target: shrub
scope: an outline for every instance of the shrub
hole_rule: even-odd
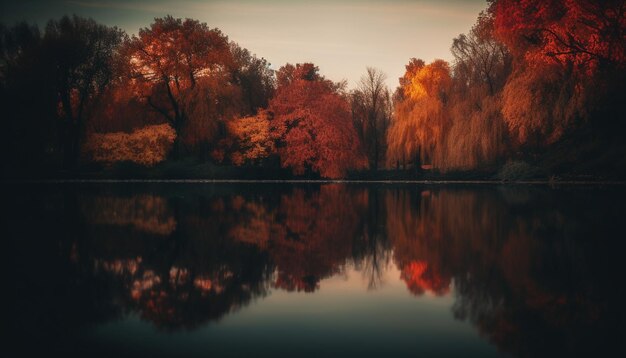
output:
[[[96,162],[104,163],[108,165],[119,162],[131,162],[145,166],[152,166],[164,160],[171,149],[176,136],[174,129],[169,124],[161,124],[159,125],[151,125],[134,131],[130,134],[122,132],[106,133],[94,133],[88,136],[84,151],[85,155],[90,159]]]

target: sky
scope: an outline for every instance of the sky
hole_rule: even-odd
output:
[[[273,69],[277,69],[286,63],[312,62],[320,68],[320,73],[333,81],[348,80],[348,88],[355,88],[368,66],[380,69],[387,75],[387,84],[392,91],[398,86],[398,78],[403,75],[405,67],[411,57],[421,58],[427,62],[437,59],[452,60],[450,49],[453,38],[470,30],[480,11],[487,7],[487,0],[391,0],[385,1],[361,0],[276,0],[264,1],[242,0],[61,0],[0,0],[0,22],[9,25],[22,20],[44,27],[49,19],[71,14],[89,17],[107,25],[120,27],[130,34],[136,34],[140,28],[147,27],[155,17],[162,17],[169,14],[175,17],[198,19],[212,28],[217,27],[232,40],[270,62]]]

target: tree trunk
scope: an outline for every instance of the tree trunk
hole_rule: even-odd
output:
[[[182,158],[183,150],[183,145],[179,130],[175,128],[176,135],[169,156],[171,160],[176,161],[180,160]]]
[[[373,157],[374,168],[375,172],[378,168],[379,150],[378,132],[376,122],[376,118],[374,117],[373,125],[374,143],[374,159]]]
[[[184,124],[184,116],[176,112],[174,120],[172,125],[176,133],[176,135],[169,158],[175,161],[182,159],[184,152],[185,147],[181,136]]]

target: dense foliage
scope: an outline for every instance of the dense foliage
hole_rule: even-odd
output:
[[[128,161],[147,166],[152,166],[164,160],[171,149],[176,136],[175,131],[167,124],[149,126],[136,130],[129,134],[122,132],[103,133],[105,134],[94,133],[90,134],[84,149],[84,153],[93,161],[109,164],[120,162]]]
[[[335,178],[344,177],[348,169],[361,169],[367,165],[365,158],[362,154],[359,139],[352,124],[348,101],[340,94],[340,86],[319,75],[317,67],[309,63],[293,65],[289,64],[281,68],[278,74],[279,84],[276,95],[270,102],[269,108],[275,116],[272,122],[272,134],[277,142],[277,148],[282,167],[291,167],[295,174],[303,174],[308,170],[319,173],[322,177]]]
[[[327,80],[313,63],[287,64],[274,72],[269,62],[231,41],[219,30],[193,19],[158,18],[134,35],[76,16],[50,21],[43,31],[22,22],[11,27],[0,25],[0,101],[8,117],[2,143],[3,171],[15,175],[34,176],[66,170],[72,174],[88,161],[128,160],[149,165],[164,160],[177,161],[189,157],[224,165],[288,168],[296,175],[342,178],[353,170],[404,169],[411,166],[418,171],[429,168],[442,172],[461,170],[489,170],[493,173],[507,161],[529,162],[550,175],[568,171],[618,176],[626,175],[626,146],[624,140],[625,28],[624,1],[558,0],[491,0],[471,30],[452,40],[453,61],[410,59],[393,96],[385,84],[386,74],[369,66],[355,89],[348,91],[344,83]],[[173,130],[172,145],[151,148],[135,143],[137,133],[150,133],[164,125]],[[122,154],[132,147],[132,155]]]
[[[439,60],[427,66],[422,60],[411,59],[395,95],[394,117],[387,138],[389,144],[387,160],[389,166],[411,163],[419,169],[424,162],[442,171],[489,168],[503,164],[508,158],[545,164],[547,172],[594,168],[605,175],[624,175],[624,156],[626,152],[619,133],[623,133],[624,79],[624,37],[626,22],[624,1],[504,1],[490,1],[489,9],[481,14],[471,31],[454,39],[451,50],[455,59],[449,68]],[[589,162],[582,166],[576,163],[578,157],[583,157]]]

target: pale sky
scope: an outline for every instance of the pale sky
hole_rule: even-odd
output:
[[[278,0],[264,1],[242,0],[180,0],[0,0],[0,21],[8,25],[23,20],[45,27],[46,20],[68,14],[90,17],[104,24],[118,26],[130,34],[137,33],[140,28],[149,26],[153,19],[170,14],[175,17],[197,19],[221,30],[232,40],[270,62],[275,70],[286,63],[312,62],[320,68],[321,74],[334,81],[347,80],[349,88],[355,88],[367,65],[378,68],[388,75],[387,84],[393,92],[398,83],[398,79],[404,72],[404,66],[412,56],[429,62],[438,58],[451,61],[450,47],[453,38],[470,30],[480,11],[487,7],[487,0],[393,0],[383,1],[363,0]]]

